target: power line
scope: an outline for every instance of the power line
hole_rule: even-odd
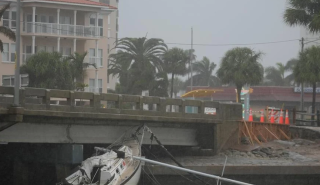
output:
[[[299,39],[293,39],[289,40],[275,41],[268,42],[264,42],[250,43],[246,43],[230,44],[194,44],[192,45],[203,46],[229,46],[250,45],[261,45],[270,44],[283,43],[288,42],[299,41]],[[167,43],[165,44],[174,45],[189,45],[191,44],[185,43]]]
[[[289,40],[271,41],[267,42],[263,42],[247,43],[234,43],[216,44],[194,44],[192,45],[200,46],[209,46],[213,47],[226,46],[232,46],[257,45],[275,44],[291,42],[295,41],[299,41],[301,39],[291,39]],[[50,29],[65,32],[76,34],[84,35],[86,33],[84,32],[79,32],[71,30],[67,30],[59,28],[49,27],[44,28],[46,29]],[[31,25],[35,25],[37,27],[43,28],[44,25],[51,24],[57,24],[55,23],[42,23],[36,22],[36,23],[21,21],[22,23],[26,23]],[[167,45],[191,45],[190,43],[172,43],[168,42]],[[93,34],[89,34],[87,35],[92,35],[92,37],[103,38],[107,38],[109,39],[111,37],[97,35]],[[318,37],[317,40],[311,41],[308,42],[308,43],[320,40]],[[73,25],[66,25],[69,26],[75,26]],[[119,38],[117,39],[121,39],[123,38]],[[62,35],[61,35],[62,37],[64,36]],[[98,28],[100,28],[99,26]]]

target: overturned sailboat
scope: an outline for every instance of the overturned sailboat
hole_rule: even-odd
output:
[[[96,155],[83,161],[80,167],[74,170],[72,174],[63,180],[64,181],[56,184],[58,185],[136,185],[138,184],[141,172],[141,161],[132,159],[132,156],[141,156],[141,145],[137,136],[138,135],[138,131],[130,137],[122,138],[120,143],[112,145],[107,148],[103,148],[95,147]]]

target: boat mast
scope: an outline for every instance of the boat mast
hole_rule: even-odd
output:
[[[160,162],[147,159],[135,156],[132,156],[132,158],[138,160],[153,164],[163,166],[177,170],[178,170],[194,174],[200,175],[206,177],[213,178],[217,180],[222,181],[228,182],[241,185],[254,185],[252,184],[251,184],[239,181],[226,178],[225,178],[218,176],[204,173],[188,169],[172,165],[166,164],[167,163],[162,163]]]

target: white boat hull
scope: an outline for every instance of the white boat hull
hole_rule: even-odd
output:
[[[140,164],[137,170],[133,176],[131,177],[129,181],[123,184],[124,185],[137,185],[139,182],[141,174],[141,164]]]

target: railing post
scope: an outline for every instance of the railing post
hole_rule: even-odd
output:
[[[159,112],[165,113],[166,111],[166,99],[164,98],[160,98],[160,102],[158,110],[159,110]]]
[[[139,101],[136,106],[138,106],[139,110],[143,110],[143,100],[142,102],[143,97],[141,96],[139,96]]]
[[[185,100],[182,100],[181,103],[181,105],[179,105],[179,112],[183,114],[185,114]]]
[[[45,96],[43,98],[43,102],[46,106],[46,110],[50,110],[50,90],[46,89],[45,92]]]
[[[23,88],[19,90],[19,95],[20,93],[19,99],[19,103],[21,107],[24,107],[25,105],[25,89]]]
[[[75,95],[74,97],[74,91],[70,91],[70,94],[68,99],[67,100],[67,105],[71,106],[70,107],[70,110],[73,111],[75,106],[75,97],[74,99]]]
[[[320,124],[320,111],[318,109],[317,111],[317,125],[319,128]]]
[[[198,107],[198,114],[204,114],[204,101],[201,101],[200,107],[199,105]]]
[[[122,95],[119,95],[118,102],[117,103],[118,105],[117,106],[120,113],[121,113],[122,108],[123,104],[123,99]]]
[[[293,125],[296,125],[296,108],[294,106],[293,111]]]
[[[93,101],[93,106],[95,110],[99,110],[101,106],[100,95],[101,94],[95,93],[94,92]]]

